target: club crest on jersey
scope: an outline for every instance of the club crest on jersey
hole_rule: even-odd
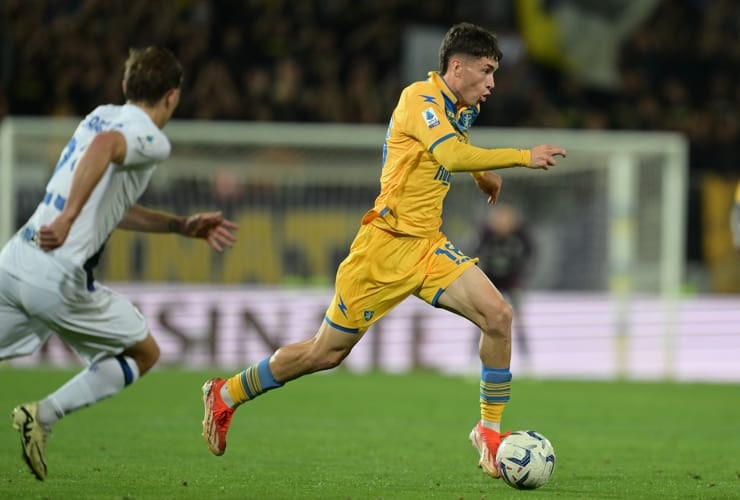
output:
[[[476,115],[472,110],[468,109],[461,112],[459,121],[462,128],[466,131],[472,126],[473,122],[476,117]]]
[[[440,121],[431,107],[429,107],[422,111],[422,115],[426,123],[428,128],[431,129],[439,125]]]
[[[148,146],[151,146],[154,142],[154,136],[152,135],[147,135],[145,136],[137,136],[136,138],[140,148],[142,151],[146,150]]]
[[[363,313],[364,318],[367,322],[368,321],[374,316],[374,311],[370,310],[365,310]]]

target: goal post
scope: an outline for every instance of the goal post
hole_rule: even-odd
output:
[[[13,120],[7,117],[0,125],[0,241],[4,244],[10,237],[14,230],[15,202],[15,184],[13,176],[15,160],[13,138],[14,140]]]
[[[136,236],[113,234],[99,273],[107,281],[152,282],[158,281],[285,286],[332,283],[337,263],[344,256],[361,217],[377,196],[382,146],[387,127],[380,125],[216,122],[174,120],[164,128],[173,145],[172,157],[159,168],[141,202],[171,211],[209,210],[223,206],[229,217],[237,218],[251,243],[216,259],[181,240],[151,243],[151,235]],[[679,303],[684,277],[688,179],[688,142],[681,134],[666,132],[485,128],[473,128],[470,142],[481,147],[528,147],[545,142],[565,147],[568,156],[547,172],[516,168],[499,171],[505,181],[500,200],[517,205],[533,231],[537,258],[527,284],[532,291],[585,292],[611,296],[616,363],[621,374],[626,370],[634,299],[644,293],[662,302],[660,325],[666,374],[670,376],[679,318]],[[11,117],[0,123],[0,239],[7,240],[34,208],[60,152],[79,119]],[[445,205],[443,230],[464,252],[472,252],[477,232],[489,207],[468,174],[455,174]]]
[[[548,172],[513,169],[499,171],[505,180],[502,199],[515,198],[533,224],[555,224],[574,232],[584,220],[591,221],[591,231],[598,240],[581,242],[582,249],[591,244],[594,248],[587,255],[588,265],[598,273],[582,283],[542,282],[543,288],[616,289],[626,285],[637,291],[674,295],[680,291],[684,275],[688,157],[686,138],[675,133],[483,128],[472,130],[471,142],[482,147],[529,147],[543,142],[564,146],[569,156]],[[234,173],[234,178],[246,186],[268,183],[279,191],[287,186],[313,188],[327,183],[337,188],[323,200],[314,199],[313,204],[332,203],[341,205],[342,188],[363,188],[367,199],[354,201],[367,209],[377,188],[385,126],[363,125],[208,122],[174,120],[165,129],[173,144],[173,156],[158,171],[152,183],[159,188],[185,180],[210,184],[219,169],[226,167]],[[18,191],[41,190],[62,148],[79,120],[71,118],[19,118],[6,118],[0,126],[0,239],[5,242],[17,228],[19,211]],[[475,186],[458,173],[445,205],[445,231],[461,242],[470,240],[475,216],[487,207],[474,202]],[[200,202],[196,191],[191,195],[196,205]],[[312,209],[310,199],[301,208]]]
[[[568,171],[571,162],[581,169],[585,158],[595,156],[606,157],[598,168],[606,169],[606,223],[608,227],[607,246],[604,262],[608,275],[606,288],[613,298],[615,372],[624,378],[628,374],[633,297],[639,293],[654,293],[660,297],[663,309],[661,314],[663,347],[663,377],[669,379],[675,375],[675,355],[680,319],[679,302],[685,276],[685,240],[686,236],[689,150],[687,138],[677,133],[661,132],[530,130],[517,129],[505,131],[485,129],[475,138],[484,145],[511,145],[526,147],[543,142],[564,146],[569,155],[553,171]]]
[[[608,170],[607,189],[609,227],[608,262],[613,280],[622,281],[630,274],[630,269],[640,269],[640,263],[635,261],[636,219],[641,216],[639,204],[651,196],[660,200],[660,218],[658,226],[647,229],[659,232],[660,249],[658,263],[660,278],[653,288],[666,296],[680,291],[684,274],[684,248],[686,231],[688,175],[688,141],[678,133],[659,132],[601,131],[533,129],[483,129],[473,133],[473,141],[484,147],[529,147],[541,143],[557,144],[566,149],[569,158],[562,160],[547,175],[569,172],[572,161],[576,169],[595,168]],[[645,189],[641,191],[640,169],[657,171],[661,181],[658,186],[641,184]],[[600,156],[602,163],[593,160]],[[644,192],[656,188],[657,192]]]

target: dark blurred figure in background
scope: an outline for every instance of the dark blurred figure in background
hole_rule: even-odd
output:
[[[530,368],[531,355],[526,333],[522,310],[522,298],[526,276],[531,268],[534,251],[533,241],[520,211],[511,204],[500,202],[491,208],[480,233],[478,246],[473,253],[479,257],[479,266],[493,283],[505,296],[513,307],[513,336],[519,349],[520,358],[523,363],[523,372]]]

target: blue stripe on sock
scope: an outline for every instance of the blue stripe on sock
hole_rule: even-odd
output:
[[[124,378],[124,387],[129,385],[133,382],[134,378],[133,372],[131,368],[126,360],[124,355],[119,355],[115,357],[118,361],[120,365],[123,372]]]
[[[482,365],[481,373],[480,394],[480,399],[489,403],[507,403],[510,399],[510,394],[512,375],[508,368],[502,369],[490,368]]]
[[[280,387],[284,384],[278,382],[274,377],[271,371],[269,364],[269,356],[261,361],[258,365],[258,376],[261,384],[263,392],[275,388]]]
[[[508,382],[512,380],[512,375],[509,368],[500,369],[498,368],[490,368],[482,365],[481,372],[481,380],[485,382],[499,383]]]
[[[242,387],[243,387],[249,399],[251,399],[255,396],[250,390],[249,385],[247,382],[247,371],[249,370],[245,370],[240,373]]]

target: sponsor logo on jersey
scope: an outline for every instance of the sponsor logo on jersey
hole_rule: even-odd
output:
[[[339,294],[339,302],[338,307],[340,311],[345,318],[347,318],[347,307],[344,302],[343,298]]]
[[[452,174],[446,169],[440,165],[437,170],[435,174],[434,179],[440,181],[444,185],[449,185],[451,180]]]

